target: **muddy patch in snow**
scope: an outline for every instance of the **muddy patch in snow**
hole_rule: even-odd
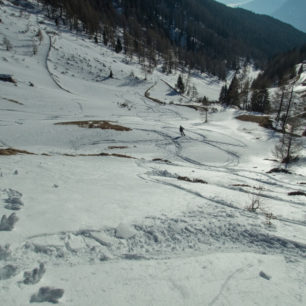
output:
[[[70,154],[63,154],[64,156],[71,157],[99,157],[99,156],[103,157],[107,156],[112,157],[124,158],[131,159],[138,159],[136,158],[128,155],[116,153],[108,153],[100,152],[102,153],[86,154],[80,154],[76,155]]]
[[[208,184],[207,182],[201,179],[195,178],[191,178],[184,176],[178,176],[177,179],[180,180],[188,182],[195,183]]]
[[[129,147],[127,146],[108,146],[108,149],[112,150],[115,149],[126,149]]]
[[[89,128],[89,129],[93,128],[106,130],[125,131],[131,131],[132,129],[130,128],[115,124],[108,122],[110,121],[98,120],[90,120],[88,121],[81,121],[63,122],[55,123],[55,125],[75,125],[84,128]]]
[[[242,115],[235,118],[242,121],[244,121],[258,123],[261,127],[268,128],[272,128],[272,121],[269,116],[262,116],[246,115]]]
[[[0,156],[8,156],[21,154],[32,155],[36,155],[33,153],[25,150],[21,150],[13,148],[6,148],[4,149],[0,149]]]
[[[289,192],[288,195],[291,196],[306,196],[306,193],[301,191],[295,191],[293,192]]]

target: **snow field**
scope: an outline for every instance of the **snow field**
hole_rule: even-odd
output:
[[[37,155],[0,156],[0,217],[15,213],[18,219],[11,231],[0,231],[0,299],[6,306],[30,304],[31,296],[44,287],[64,289],[64,296],[58,300],[60,305],[305,305],[306,257],[306,219],[305,196],[288,196],[291,191],[306,191],[305,167],[303,160],[291,168],[292,175],[266,172],[276,166],[271,151],[279,136],[254,124],[235,120],[240,111],[215,106],[218,112],[209,111],[208,123],[204,123],[204,115],[193,109],[176,105],[190,103],[172,90],[164,81],[173,87],[180,72],[165,76],[157,69],[146,81],[140,67],[135,60],[127,63],[122,54],[116,54],[103,46],[95,44],[86,37],[58,29],[38,11],[25,13],[20,18],[20,9],[5,1],[0,8],[0,40],[5,35],[12,44],[12,51],[7,51],[0,45],[0,72],[12,74],[18,85],[0,82],[0,149],[10,147],[31,152]],[[193,73],[190,80],[196,87],[201,96],[217,99],[222,83],[208,76]],[[84,128],[70,125],[54,125],[60,122],[105,120],[131,128],[131,132]],[[26,271],[31,271],[42,262],[47,270],[36,284],[25,285],[22,281]],[[253,197],[260,193],[261,209],[255,214],[247,210]],[[44,37],[33,56],[33,41],[38,42],[35,36],[40,28]],[[150,97],[164,101],[166,105],[157,104],[144,96],[149,87]],[[180,137],[178,127],[184,125],[186,136]],[[108,78],[110,68],[115,76],[112,80]],[[268,214],[275,217],[269,226]]]

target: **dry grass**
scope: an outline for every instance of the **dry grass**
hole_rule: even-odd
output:
[[[12,148],[7,148],[5,149],[0,149],[0,156],[9,156],[21,154],[34,155],[36,154],[23,150],[20,150]]]
[[[242,115],[235,118],[242,121],[244,121],[258,123],[261,127],[268,128],[270,128],[269,129],[273,127],[272,125],[272,121],[269,116],[262,116],[246,115]]]
[[[130,128],[115,124],[110,123],[109,121],[94,120],[91,120],[87,121],[79,121],[67,122],[63,122],[55,123],[55,125],[75,125],[84,128],[94,128],[106,130],[126,131],[131,131],[131,129]]]
[[[207,182],[201,179],[194,178],[192,179],[188,177],[182,176],[178,176],[177,179],[180,180],[193,183],[198,183],[207,184]]]

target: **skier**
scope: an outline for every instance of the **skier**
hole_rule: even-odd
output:
[[[185,136],[184,129],[181,125],[179,128],[181,136]]]

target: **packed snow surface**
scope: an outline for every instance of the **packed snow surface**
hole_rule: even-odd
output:
[[[0,74],[12,76],[14,82],[0,82],[0,149],[22,150],[17,154],[0,155],[0,305],[20,306],[43,302],[74,306],[97,305],[306,305],[306,206],[305,195],[288,196],[290,192],[306,192],[305,157],[289,168],[291,174],[266,172],[280,165],[273,160],[272,150],[280,135],[257,125],[235,119],[242,112],[217,106],[211,107],[205,124],[205,113],[186,106],[195,103],[173,90],[179,72],[164,76],[158,68],[144,80],[144,73],[136,59],[131,61],[82,35],[58,28],[37,9],[25,11],[5,0],[0,7],[0,39],[7,38],[12,46],[0,45]],[[208,75],[192,73],[189,80],[197,89],[198,95],[217,100],[222,83]],[[256,197],[260,199],[260,208],[254,213],[247,209]],[[99,125],[117,125],[117,129],[98,129]],[[186,136],[180,136],[179,125],[184,126]],[[111,69],[114,77],[108,78]]]

